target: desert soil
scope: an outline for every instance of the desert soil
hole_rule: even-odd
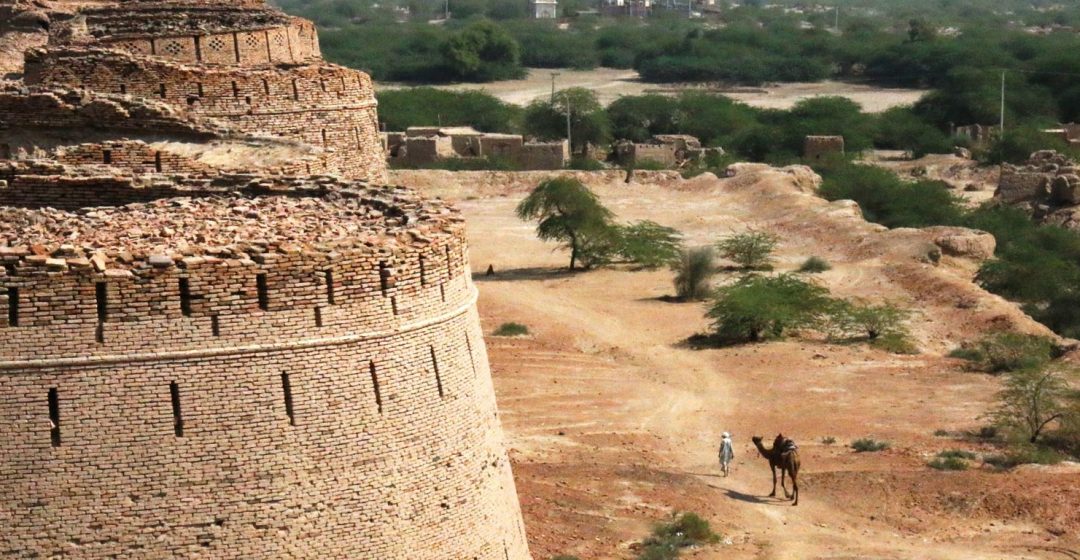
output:
[[[798,83],[776,84],[758,88],[711,88],[701,84],[661,85],[642,82],[635,70],[598,68],[593,70],[573,70],[529,69],[527,78],[482,84],[456,84],[436,87],[455,91],[474,90],[485,91],[508,103],[524,106],[538,98],[548,98],[551,93],[551,72],[559,72],[556,82],[556,88],[581,87],[594,91],[605,106],[621,96],[654,93],[673,94],[690,89],[720,93],[755,107],[779,109],[786,109],[803,99],[819,96],[843,96],[858,102],[867,112],[881,112],[895,106],[913,104],[927,92],[922,90],[904,89],[892,89],[830,81],[814,83]],[[376,89],[394,89],[408,86],[391,83],[378,83]]]
[[[943,353],[995,326],[1045,333],[1010,304],[977,288],[970,282],[977,263],[967,258],[945,257],[937,266],[925,260],[928,234],[914,230],[885,231],[864,221],[849,204],[827,202],[813,195],[814,176],[802,169],[783,171],[752,167],[729,180],[706,175],[687,182],[665,173],[639,173],[636,184],[624,185],[618,173],[578,173],[622,219],[650,219],[682,230],[691,244],[704,244],[726,234],[753,228],[783,236],[777,267],[786,271],[811,254],[825,257],[835,268],[819,277],[836,295],[892,300],[919,311],[911,323],[922,354],[901,357],[862,346],[800,340],[718,349],[692,349],[685,340],[707,328],[703,304],[666,302],[672,292],[670,272],[609,269],[566,274],[567,253],[535,239],[532,226],[514,218],[513,207],[544,174],[422,171],[396,172],[393,181],[458,201],[468,222],[472,261],[486,332],[512,320],[529,326],[528,337],[488,337],[488,349],[533,553],[538,560],[571,553],[585,560],[634,558],[634,549],[653,524],[676,510],[699,512],[724,536],[722,542],[683,554],[692,559],[901,558],[938,559],[1080,558],[1080,474],[1074,465],[1023,468],[1004,474],[977,467],[965,472],[935,472],[924,465],[935,452],[951,448],[990,453],[994,449],[973,439],[934,436],[935,429],[961,432],[980,428],[999,380],[967,370]],[[802,457],[800,506],[767,496],[771,487],[768,465],[750,446],[751,435],[773,436],[779,431],[797,439]],[[736,455],[733,476],[721,478],[715,456],[721,431],[734,432]],[[889,440],[893,447],[881,453],[855,453],[846,444],[866,436]],[[497,274],[483,276],[490,264]]]

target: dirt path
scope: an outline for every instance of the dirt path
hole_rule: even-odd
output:
[[[601,270],[573,276],[558,271],[567,256],[534,238],[531,226],[512,217],[522,189],[460,203],[469,224],[472,264],[481,293],[480,310],[488,332],[507,320],[529,325],[528,338],[488,338],[489,351],[534,556],[544,560],[556,554],[576,554],[584,560],[633,558],[633,544],[674,509],[698,511],[724,534],[725,542],[685,555],[694,559],[883,558],[979,559],[1068,558],[1079,522],[1080,475],[1029,471],[1011,474],[933,472],[924,465],[933,452],[953,448],[990,451],[984,444],[934,437],[933,431],[976,429],[997,385],[995,379],[965,371],[940,353],[1004,316],[1016,324],[1024,322],[1008,304],[974,289],[975,307],[956,308],[951,290],[970,286],[970,266],[958,260],[935,266],[918,261],[919,233],[883,232],[799,189],[793,176],[770,172],[727,181],[626,185],[605,177],[593,187],[622,219],[648,218],[683,230],[694,244],[751,226],[784,234],[779,267],[792,267],[810,254],[822,254],[836,266],[821,279],[839,295],[868,294],[908,301],[925,311],[914,323],[929,353],[905,358],[860,347],[796,341],[721,349],[693,350],[683,342],[707,327],[702,304],[673,304],[659,299],[671,293],[668,271]],[[780,430],[798,439],[804,459],[802,503],[797,508],[765,496],[770,488],[768,468],[748,443],[754,433],[770,437]],[[427,189],[460,200],[492,187],[478,175],[462,175],[455,181],[441,178]],[[723,430],[735,433],[736,459],[733,477],[718,477],[714,448]],[[845,444],[865,435],[892,441],[892,449],[881,453],[855,454]],[[481,276],[489,263],[495,266],[495,277]]]
[[[526,78],[481,84],[455,84],[435,87],[442,89],[461,91],[478,90],[487,92],[508,103],[524,106],[536,99],[546,99],[551,95],[552,73],[557,71],[556,88],[582,87],[594,91],[605,106],[622,96],[651,93],[674,94],[688,89],[705,90],[725,95],[754,107],[778,109],[788,109],[801,100],[818,96],[838,95],[849,98],[863,106],[864,110],[874,113],[881,112],[895,106],[913,104],[925,94],[925,90],[887,88],[831,81],[812,83],[789,83],[768,85],[763,87],[707,88],[700,84],[678,84],[672,85],[652,84],[641,81],[636,71],[622,69],[598,68],[593,70],[545,69],[529,69]],[[378,83],[377,90],[396,89],[409,86],[392,83]]]

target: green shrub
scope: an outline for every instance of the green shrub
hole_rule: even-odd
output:
[[[957,224],[961,219],[963,212],[962,205],[943,183],[931,181],[905,182],[888,169],[849,163],[823,170],[824,181],[819,191],[820,195],[829,200],[851,199],[857,202],[866,220],[884,225],[891,228]]]
[[[519,107],[505,103],[483,91],[449,91],[427,87],[384,90],[377,93],[379,117],[386,125],[388,130],[403,131],[412,126],[471,126],[481,131],[507,133],[513,132],[519,127],[523,111]]]
[[[771,338],[781,338],[788,329],[812,327],[819,324],[832,304],[826,288],[807,282],[793,275],[785,274],[774,277],[751,275],[744,276],[732,284],[718,289],[715,293],[713,304],[706,315],[713,320],[712,326],[715,337],[722,343],[756,342]]]
[[[682,254],[681,234],[675,229],[663,226],[651,221],[646,220],[618,227],[619,238],[617,252],[622,258],[631,263],[647,268],[657,268],[663,266],[670,266],[679,261]]]
[[[888,333],[884,335],[869,341],[871,346],[880,350],[895,354],[904,355],[914,355],[919,354],[919,350],[917,346],[911,338],[905,334],[901,333]]]
[[[648,159],[642,159],[634,162],[633,166],[635,170],[648,171],[658,171],[670,169],[670,166],[659,161]]]
[[[885,450],[890,447],[890,443],[886,441],[881,441],[870,438],[861,438],[851,442],[851,447],[857,452],[877,452]]]
[[[832,266],[823,258],[816,256],[812,256],[805,260],[799,268],[797,272],[806,273],[822,273],[831,270]]]
[[[1049,447],[1036,445],[1019,445],[1006,453],[991,455],[984,458],[984,462],[997,468],[1008,469],[1025,464],[1032,464],[1051,465],[1059,463],[1066,459],[1061,453]]]
[[[831,445],[835,444],[837,440],[835,437],[831,436],[827,436],[827,437],[822,438],[822,443],[826,445]]]
[[[947,459],[951,458],[967,460],[974,460],[978,457],[976,453],[963,450],[957,450],[948,450],[937,453],[937,458]]]
[[[750,231],[733,235],[718,242],[717,247],[721,256],[733,261],[741,267],[748,270],[765,268],[771,262],[771,256],[779,241],[775,235],[765,232]]]
[[[508,322],[501,325],[493,332],[493,336],[503,336],[508,337],[525,335],[529,334],[529,330],[527,326],[516,322]]]
[[[942,429],[938,429],[933,432],[934,437],[950,437],[953,435],[950,431]]]
[[[683,300],[701,300],[706,298],[711,290],[710,281],[716,271],[711,247],[706,246],[686,249],[682,251],[679,261],[672,265],[672,269],[676,274],[673,280],[677,297]]]
[[[601,204],[598,197],[586,186],[578,180],[571,177],[559,177],[543,181],[517,206],[516,213],[521,220],[537,220],[536,234],[540,239],[562,242],[571,252],[569,269],[574,270],[579,260],[588,268],[602,262],[605,254],[610,255],[613,213]]]
[[[969,466],[967,462],[961,458],[955,457],[937,457],[928,462],[928,466],[937,470],[960,471],[966,470]]]
[[[960,359],[972,362],[980,362],[985,359],[984,355],[977,349],[972,347],[965,347],[961,346],[949,352],[948,357],[958,359]]]
[[[1008,372],[1039,367],[1049,362],[1054,356],[1056,350],[1053,341],[1045,337],[1009,332],[1001,332],[986,336],[975,344],[970,355],[978,356],[978,362],[988,371],[994,373]]]
[[[905,323],[912,313],[890,303],[872,304],[857,301],[835,301],[830,312],[830,322],[834,335],[844,338],[863,338],[873,341],[890,335],[893,339],[895,344],[908,335]]]
[[[685,513],[676,517],[672,522],[659,524],[655,527],[651,536],[643,542],[641,552],[637,555],[638,560],[672,560],[678,558],[681,549],[699,544],[714,543],[719,541],[719,536],[712,531],[707,521],[694,513]]]

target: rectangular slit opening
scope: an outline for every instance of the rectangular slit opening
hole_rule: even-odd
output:
[[[234,98],[238,98],[240,96],[240,92],[238,84],[236,81],[232,81],[232,88],[233,96]]]
[[[293,399],[290,375],[287,373],[282,373],[281,376],[282,386],[284,397],[285,410],[291,426],[296,426],[293,404]]]
[[[445,397],[443,384],[441,379],[441,375],[435,351],[433,346],[429,346],[430,355],[433,368],[437,385],[437,387],[440,398],[444,398]]]
[[[112,154],[111,150],[107,149],[106,149],[102,151],[103,157],[102,157],[104,165],[105,164],[111,164],[112,162]]]
[[[445,303],[446,301],[445,283],[441,283],[439,286],[440,290],[440,293],[441,301]]]
[[[297,101],[299,100],[300,96],[299,97],[298,83],[296,79],[293,79],[292,81],[293,99]]]
[[[264,272],[256,276],[258,305],[261,310],[266,311],[269,309],[269,302],[268,293],[267,276]]]
[[[154,161],[155,171],[161,173],[163,168],[162,163],[161,151],[156,151]]]
[[[422,254],[419,258],[419,266],[421,285],[427,285],[428,281],[426,271],[426,258]]]
[[[335,290],[334,279],[332,270],[325,270],[325,282],[327,303],[330,305],[335,305]]]
[[[445,248],[447,277],[449,280],[452,276],[452,261],[451,250],[448,244]]]
[[[204,88],[203,83],[199,82],[197,82],[197,96],[201,98],[202,97],[204,97]]]
[[[185,278],[179,278],[179,284],[180,302],[182,315],[188,317],[192,315],[190,286],[189,279]]]
[[[159,96],[163,99],[167,98],[166,97],[166,87],[165,83],[160,83],[159,86]]]
[[[8,326],[15,327],[19,326],[19,308],[20,304],[19,295],[19,290],[16,286],[7,288],[8,304]]]
[[[315,307],[314,310],[315,321],[316,327],[320,328],[323,327],[323,323],[322,308],[319,307]]]
[[[471,339],[467,332],[465,338],[467,349],[469,356],[471,367],[474,377],[477,375],[476,363],[471,344]]]
[[[170,393],[174,425],[174,433],[176,437],[183,437],[184,431],[179,388],[178,384],[175,382],[170,382]]]
[[[375,399],[377,406],[377,410],[381,415],[383,412],[383,404],[381,394],[381,390],[376,368],[374,361],[370,361],[369,366],[370,374],[374,392]]]
[[[218,315],[211,315],[211,325],[212,335],[215,337],[220,337],[221,333],[220,326],[220,320]]]
[[[399,310],[396,296],[392,296],[391,299],[392,312],[395,316],[399,314]]]
[[[389,291],[390,285],[389,279],[390,273],[385,262],[380,262],[379,267],[380,284],[380,288],[384,297],[388,295],[387,292]]]
[[[58,393],[58,389],[54,387],[49,389],[48,396],[48,401],[49,415],[51,428],[50,432],[51,438],[51,445],[58,448],[61,444],[60,415]]]
[[[105,323],[108,319],[108,295],[107,284],[103,282],[99,282],[95,284],[95,290],[97,313],[98,323]]]
[[[102,344],[105,342],[104,329],[104,323],[98,323],[95,329],[95,339],[97,343]]]

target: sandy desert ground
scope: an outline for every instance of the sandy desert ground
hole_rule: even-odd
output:
[[[728,88],[707,90],[723,94],[755,107],[778,109],[786,109],[803,99],[817,96],[836,95],[847,97],[857,102],[868,112],[881,112],[895,106],[913,104],[927,92],[921,90],[884,88],[830,81],[814,83],[798,83],[776,84],[758,88]],[[673,94],[690,88],[705,89],[703,85],[680,85],[670,86],[646,83],[639,80],[637,72],[632,70],[600,68],[592,70],[557,70],[556,88],[583,87],[595,91],[601,102],[606,105],[623,95],[639,95],[647,93]],[[524,106],[538,98],[549,98],[551,91],[551,76],[553,69],[530,69],[527,78],[482,84],[456,84],[436,87],[452,90],[483,90],[508,103]],[[389,89],[407,87],[400,84],[378,83],[376,89]]]
[[[813,195],[814,177],[805,171],[752,168],[729,180],[706,175],[686,182],[670,174],[639,174],[636,184],[624,185],[618,173],[579,174],[622,219],[650,219],[682,230],[691,244],[704,244],[731,232],[753,228],[772,231],[784,237],[777,268],[789,270],[811,254],[827,258],[835,267],[819,279],[837,295],[893,300],[919,311],[911,324],[923,354],[898,356],[867,348],[801,340],[719,349],[692,349],[685,340],[707,327],[702,303],[669,303],[671,272],[610,269],[574,274],[563,272],[567,254],[535,239],[531,225],[516,220],[512,208],[544,174],[417,172],[396,172],[391,180],[458,201],[467,219],[482,318],[488,333],[509,320],[528,325],[531,334],[515,338],[488,337],[488,348],[534,557],[545,560],[556,554],[574,554],[585,560],[634,558],[634,545],[673,510],[700,512],[724,535],[723,542],[683,554],[691,559],[979,559],[1080,558],[1080,472],[1075,464],[1024,468],[1002,474],[978,467],[965,472],[937,472],[924,465],[933,454],[944,449],[993,450],[979,441],[934,436],[935,429],[961,432],[980,428],[999,381],[943,356],[949,349],[994,327],[1045,333],[1010,304],[977,288],[970,282],[977,263],[966,257],[946,257],[936,266],[924,259],[934,233],[911,230],[886,230],[863,221],[849,204],[827,202]],[[767,463],[751,449],[750,435],[774,436],[779,431],[796,438],[803,454],[801,505],[766,497],[771,487]],[[737,454],[732,477],[720,477],[714,455],[721,431],[734,432]],[[864,435],[889,440],[893,448],[880,453],[854,453],[846,444]],[[497,274],[483,276],[490,263]]]

